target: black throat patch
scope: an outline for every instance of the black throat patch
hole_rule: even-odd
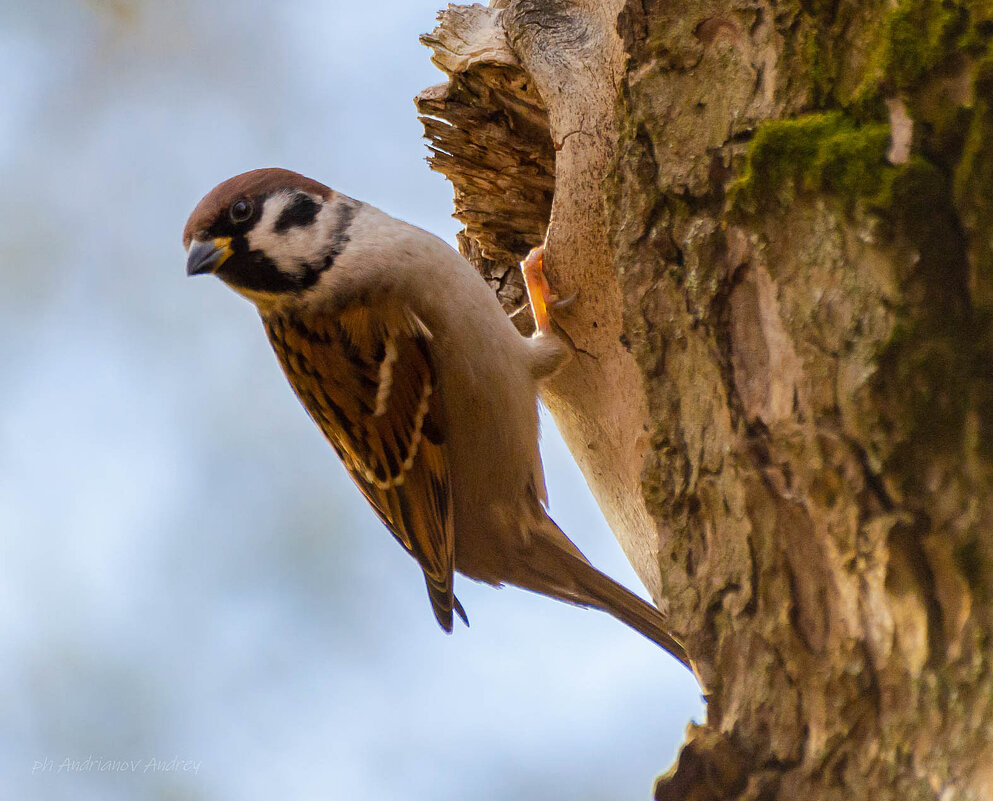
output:
[[[293,292],[300,289],[301,278],[282,272],[274,262],[260,250],[240,250],[236,247],[234,255],[230,258],[216,271],[216,275],[230,285],[239,288],[255,291],[274,293]],[[244,248],[244,239],[240,243]]]

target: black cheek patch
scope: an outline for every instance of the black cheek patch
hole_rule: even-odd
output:
[[[274,225],[274,232],[279,233],[284,232],[293,227],[304,227],[313,223],[322,206],[306,194],[297,194],[292,201],[280,214]]]

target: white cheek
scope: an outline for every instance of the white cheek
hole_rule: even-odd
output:
[[[246,238],[250,249],[263,251],[284,273],[299,275],[304,273],[307,266],[320,262],[326,249],[335,217],[332,203],[324,203],[323,198],[311,196],[313,200],[322,206],[312,224],[304,226],[293,226],[283,231],[275,232],[275,225],[281,214],[294,197],[288,193],[282,193],[266,199],[261,217]]]

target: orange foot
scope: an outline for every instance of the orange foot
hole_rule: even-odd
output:
[[[574,297],[562,299],[556,294],[552,292],[545,276],[543,266],[544,244],[533,249],[521,263],[521,267],[538,333],[545,334],[551,332],[550,309],[562,308],[568,305],[573,301]]]

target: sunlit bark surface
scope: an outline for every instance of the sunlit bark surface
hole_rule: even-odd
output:
[[[558,292],[579,297],[559,321],[577,347],[577,357],[545,398],[628,556],[689,650],[710,693],[707,722],[691,729],[677,766],[655,786],[658,799],[993,799],[993,680],[990,676],[993,414],[993,8],[978,2],[729,2],[725,0],[499,0],[491,6],[449,6],[425,41],[450,80],[417,98],[439,169],[453,181],[465,252],[493,284],[511,314],[525,303],[516,262],[548,232],[548,269]]]

